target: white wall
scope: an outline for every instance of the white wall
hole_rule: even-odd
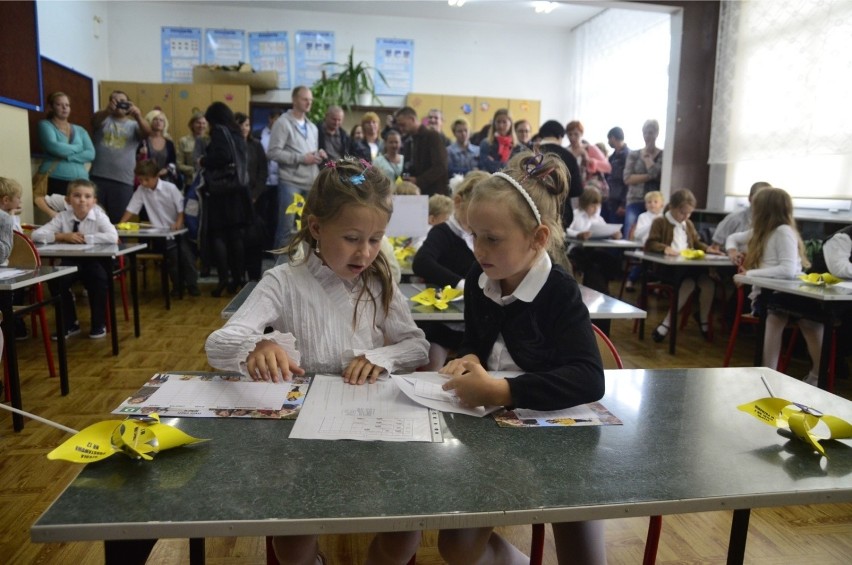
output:
[[[238,7],[233,3],[195,5],[185,2],[109,2],[107,10],[109,71],[98,79],[161,82],[161,72],[159,40],[161,26],[178,26],[241,29],[248,31],[287,31],[290,35],[291,80],[295,80],[293,42],[295,32],[301,30],[321,30],[335,32],[337,61],[343,61],[351,46],[355,46],[355,56],[371,65],[375,63],[375,38],[380,37],[413,39],[415,48],[413,91],[427,93],[494,96],[542,100],[542,119],[555,118],[565,119],[564,97],[566,52],[568,48],[568,31],[549,28],[520,28],[488,24],[305,12],[265,7]],[[289,102],[290,92],[273,91],[257,99]],[[403,98],[381,97],[384,105],[399,105]]]

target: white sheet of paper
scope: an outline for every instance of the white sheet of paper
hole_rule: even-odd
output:
[[[453,391],[444,391],[441,386],[447,381],[447,377],[436,372],[417,372],[412,374],[402,375],[391,375],[391,379],[408,398],[417,403],[430,408],[444,412],[450,412],[482,417],[503,407],[497,406],[469,408],[462,406]],[[500,371],[489,372],[493,378],[511,378],[520,374],[520,372]]]
[[[293,387],[287,383],[277,383],[258,381],[244,381],[234,382],[218,380],[206,382],[197,379],[185,380],[178,378],[171,378],[146,400],[147,405],[168,407],[172,410],[191,409],[236,409],[259,410],[280,410],[287,400],[287,396]],[[301,385],[304,390],[309,385]]]
[[[845,281],[836,284],[834,286],[846,289],[852,289],[852,281]]]
[[[62,243],[53,243],[51,244],[47,244],[38,248],[45,250],[52,250],[63,251],[67,250],[72,251],[94,248],[96,246],[93,244],[84,244]]]
[[[592,223],[590,227],[591,237],[594,238],[611,238],[615,233],[620,231],[623,225],[624,224],[612,224]]]
[[[391,380],[380,380],[373,384],[354,385],[346,384],[339,375],[316,375],[297,419],[290,434],[289,438],[331,440],[346,439],[370,441],[423,442],[441,441],[439,429],[433,436],[433,416],[430,410],[409,400]]]
[[[30,271],[21,269],[13,268],[0,268],[0,280],[4,280],[16,277],[25,274]]]
[[[426,236],[430,228],[428,221],[428,196],[402,195],[395,195],[393,202],[393,213],[385,231],[386,235],[390,237],[421,237]]]

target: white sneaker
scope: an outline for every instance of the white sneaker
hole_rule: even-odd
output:
[[[94,328],[90,331],[89,338],[92,339],[101,339],[107,336],[107,332],[105,327],[101,327],[96,329]]]

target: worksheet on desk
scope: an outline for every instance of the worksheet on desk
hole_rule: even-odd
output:
[[[312,381],[311,387],[289,437],[298,439],[383,441],[404,442],[442,442],[438,412],[419,405],[408,399],[390,379],[382,380],[372,384],[354,385],[346,384],[339,375],[316,375]]]

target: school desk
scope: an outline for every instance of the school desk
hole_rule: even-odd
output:
[[[59,249],[52,248],[51,245],[37,247],[42,258],[60,259],[65,258],[78,260],[82,259],[103,261],[107,272],[114,276],[124,272],[129,272],[130,276],[131,297],[134,320],[134,334],[137,338],[141,335],[138,295],[138,274],[136,253],[147,248],[147,244],[140,243],[132,244],[97,244],[89,246],[83,246],[79,249],[70,249],[66,247]],[[114,283],[107,284],[109,316],[112,326],[111,337],[113,355],[118,355],[119,351]],[[116,269],[113,264],[115,258],[127,255],[129,264],[120,269]]]
[[[258,283],[255,281],[250,281],[245,284],[229,303],[225,307],[221,312],[221,318],[227,320],[240,308]]]
[[[574,245],[582,247],[601,249],[619,249],[627,251],[642,248],[644,244],[626,239],[621,239],[617,240],[611,239],[588,239],[584,240],[579,238],[566,238],[565,242],[567,246]]]
[[[104,541],[113,549],[123,548],[125,540],[348,533],[512,525],[733,510],[728,563],[743,562],[751,508],[852,502],[852,449],[848,440],[824,443],[828,458],[819,457],[802,441],[785,437],[735,407],[769,395],[760,379],[763,374],[777,396],[801,402],[846,420],[852,420],[852,402],[765,368],[607,370],[603,405],[624,423],[620,426],[500,429],[493,419],[444,414],[444,443],[414,443],[302,440],[288,440],[293,421],[249,419],[169,419],[169,423],[210,442],[163,452],[147,463],[118,456],[87,466],[30,528],[33,542]]]
[[[641,304],[647,304],[647,280],[649,264],[653,264],[665,281],[672,284],[673,290],[673,297],[670,301],[670,325],[668,333],[670,354],[675,355],[678,326],[678,310],[677,306],[679,293],[682,282],[688,275],[693,274],[695,267],[708,270],[713,268],[722,270],[725,277],[733,274],[735,267],[726,256],[720,256],[716,259],[687,259],[681,256],[672,257],[656,253],[646,253],[642,251],[630,251],[625,253],[625,256],[640,260],[642,265]],[[639,337],[644,340],[644,318],[640,323]]]
[[[852,311],[852,289],[836,286],[821,286],[809,285],[798,279],[791,280],[749,276],[739,274],[734,276],[735,282],[802,297],[812,300],[814,308],[809,314],[813,320],[822,321],[825,325],[822,340],[818,382],[820,388],[826,389],[828,385],[828,367],[830,362],[832,333],[835,322],[839,321],[845,313]],[[763,365],[762,356],[763,338],[765,327],[765,315],[761,317],[755,349],[755,365]]]
[[[2,329],[4,337],[8,370],[8,380],[12,408],[23,409],[18,361],[16,348],[17,344],[15,324],[15,311],[13,305],[13,293],[39,283],[64,276],[68,276],[78,271],[76,266],[58,267],[41,266],[33,269],[26,269],[24,273],[12,277],[0,279],[0,312],[2,312]],[[42,302],[30,304],[24,307],[24,311],[31,311],[52,302],[55,308],[60,384],[60,391],[63,396],[69,393],[69,385],[65,344],[64,325],[62,313],[62,296],[48,297]],[[24,426],[23,416],[12,414],[14,431],[20,431]],[[0,268],[0,271],[9,271],[12,269]]]
[[[178,249],[177,279],[176,286],[178,293],[178,298],[183,299],[183,283],[184,279],[183,266],[180,256],[183,235],[189,231],[186,227],[178,230],[173,230],[169,228],[160,228],[144,227],[137,230],[118,230],[119,237],[125,239],[131,238],[140,241],[152,243],[149,247],[162,256],[161,277],[161,286],[164,296],[166,309],[170,311],[169,272],[169,255],[166,250],[169,240],[173,240]],[[157,250],[154,245],[154,241],[162,243],[162,250]]]

